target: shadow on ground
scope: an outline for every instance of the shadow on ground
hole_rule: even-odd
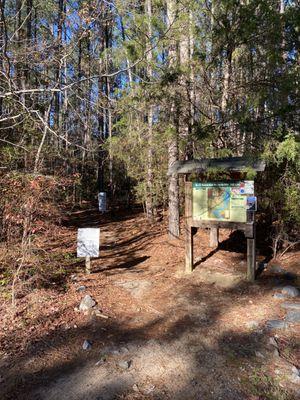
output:
[[[9,357],[6,362],[10,367],[0,373],[6,379],[2,385],[2,400],[37,399],[86,400],[127,398],[156,399],[220,399],[224,400],[249,399],[249,387],[243,387],[237,379],[241,372],[240,367],[246,368],[252,363],[257,364],[256,352],[265,352],[265,337],[264,333],[220,329],[219,317],[234,306],[232,294],[238,292],[241,298],[251,292],[249,285],[244,287],[242,296],[240,286],[230,291],[215,292],[210,285],[198,285],[193,282],[179,288],[177,294],[177,306],[160,316],[144,315],[148,321],[138,326],[116,319],[102,320],[91,316],[83,326],[66,330],[61,327],[48,335],[34,338],[20,357]],[[117,364],[124,359],[132,361],[132,366],[127,370],[120,369]],[[81,346],[84,339],[90,340],[92,344],[91,351],[84,351]],[[103,364],[95,364],[105,358]],[[122,348],[127,350],[123,355]],[[153,387],[150,393],[145,393]]]
[[[250,377],[253,369],[261,367],[256,353],[264,353],[265,362],[271,354],[265,353],[267,336],[264,331],[247,329],[243,326],[223,325],[222,319],[238,305],[246,309],[253,295],[263,298],[273,287],[274,281],[272,277],[263,277],[255,286],[243,282],[229,289],[219,289],[212,284],[198,282],[195,275],[189,278],[163,280],[168,278],[162,276],[147,298],[146,292],[136,307],[143,308],[129,318],[120,314],[108,319],[86,317],[85,322],[77,327],[58,327],[44,335],[33,335],[26,348],[18,355],[11,355],[1,360],[2,400],[92,400],[135,399],[248,400],[252,399],[253,389]],[[110,216],[99,216],[97,211],[90,210],[68,220],[69,227],[83,227],[92,219],[95,226],[102,226],[105,235],[107,222],[115,224],[113,237],[108,237],[107,242],[102,244],[102,258],[95,261],[94,274],[99,273],[99,282],[103,277],[138,272],[141,264],[150,258],[151,254],[148,248],[149,240],[159,236],[159,230],[144,231],[133,234],[129,239],[122,236],[127,223],[131,224],[132,215],[119,216],[111,221]],[[237,251],[237,243],[244,252],[243,243],[238,233],[234,233],[209,255],[203,256],[206,260],[219,250]],[[63,307],[58,311],[52,311],[48,319],[59,318],[64,311]],[[93,344],[89,351],[83,351],[82,344],[86,338]],[[156,313],[148,299],[152,297],[160,307]],[[119,362],[130,360],[130,369],[120,367]],[[136,299],[130,297],[130,302],[134,304]],[[286,394],[285,400],[294,398]],[[149,251],[150,255],[140,255]],[[166,286],[160,287],[161,282]]]

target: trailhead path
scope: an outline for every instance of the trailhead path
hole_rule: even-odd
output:
[[[125,213],[116,217],[100,215],[95,209],[71,213],[61,232],[48,243],[49,249],[75,255],[77,227],[100,227],[100,258],[92,260],[92,274],[85,275],[84,262],[75,258],[64,274],[64,279],[55,283],[53,287],[37,289],[27,296],[23,315],[19,316],[17,328],[10,330],[8,318],[3,317],[4,330],[0,338],[3,352],[0,361],[3,399],[70,400],[154,399],[228,400],[292,399],[299,394],[299,384],[292,380],[292,367],[299,367],[299,347],[296,343],[299,338],[299,324],[290,324],[283,330],[271,330],[267,328],[269,320],[283,320],[286,311],[281,305],[285,300],[274,299],[274,293],[288,283],[284,274],[265,273],[253,285],[245,281],[246,261],[244,238],[237,233],[221,231],[221,244],[218,249],[209,249],[209,232],[199,231],[195,239],[196,268],[192,274],[184,275],[184,235],[171,243],[164,223],[148,224],[141,213]],[[88,294],[97,304],[85,312],[79,310],[80,303]],[[298,257],[295,253],[283,267],[297,273]],[[26,313],[27,327],[20,323]],[[30,319],[28,310],[34,311],[35,318]],[[300,301],[292,298],[293,305]],[[292,284],[297,286],[297,276]],[[82,348],[86,340],[87,349]]]

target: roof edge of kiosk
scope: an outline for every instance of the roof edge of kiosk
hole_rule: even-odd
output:
[[[259,159],[255,160],[250,158],[240,157],[232,157],[228,158],[217,158],[193,160],[177,161],[169,168],[168,172],[168,176],[176,174],[187,174],[195,172],[202,172],[210,168],[219,168],[228,170],[233,171],[242,171],[247,168],[251,168],[257,172],[261,172],[265,170],[265,162]]]

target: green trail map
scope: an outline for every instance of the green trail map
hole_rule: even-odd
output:
[[[193,219],[200,220],[233,221],[232,222],[247,222],[247,196],[254,194],[254,185],[253,181],[237,181],[235,182],[217,182],[193,183]]]

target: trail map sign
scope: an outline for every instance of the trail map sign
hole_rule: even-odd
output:
[[[245,179],[245,171],[249,168],[256,172],[264,172],[266,163],[258,159],[242,157],[199,159],[179,161],[170,166],[167,176],[174,176],[185,175],[185,264],[187,273],[192,273],[194,265],[194,237],[199,229],[210,229],[210,247],[219,249],[219,229],[239,230],[243,232],[247,240],[247,277],[249,281],[254,282],[256,275],[256,231],[255,212],[257,208],[257,199],[254,193],[254,181]],[[214,168],[218,171],[226,171],[229,180],[216,182],[207,182],[209,168]],[[196,175],[202,178],[198,183],[190,180]],[[215,253],[211,252],[199,262],[199,264]]]
[[[99,257],[99,249],[100,233],[100,229],[98,228],[79,228],[78,230],[77,243],[77,257]]]
[[[234,182],[213,182],[193,183],[192,188],[192,214],[194,220],[213,221],[243,222],[247,222],[247,210],[249,210],[249,202],[247,199],[251,197],[252,203],[254,196],[254,181],[236,181]]]

